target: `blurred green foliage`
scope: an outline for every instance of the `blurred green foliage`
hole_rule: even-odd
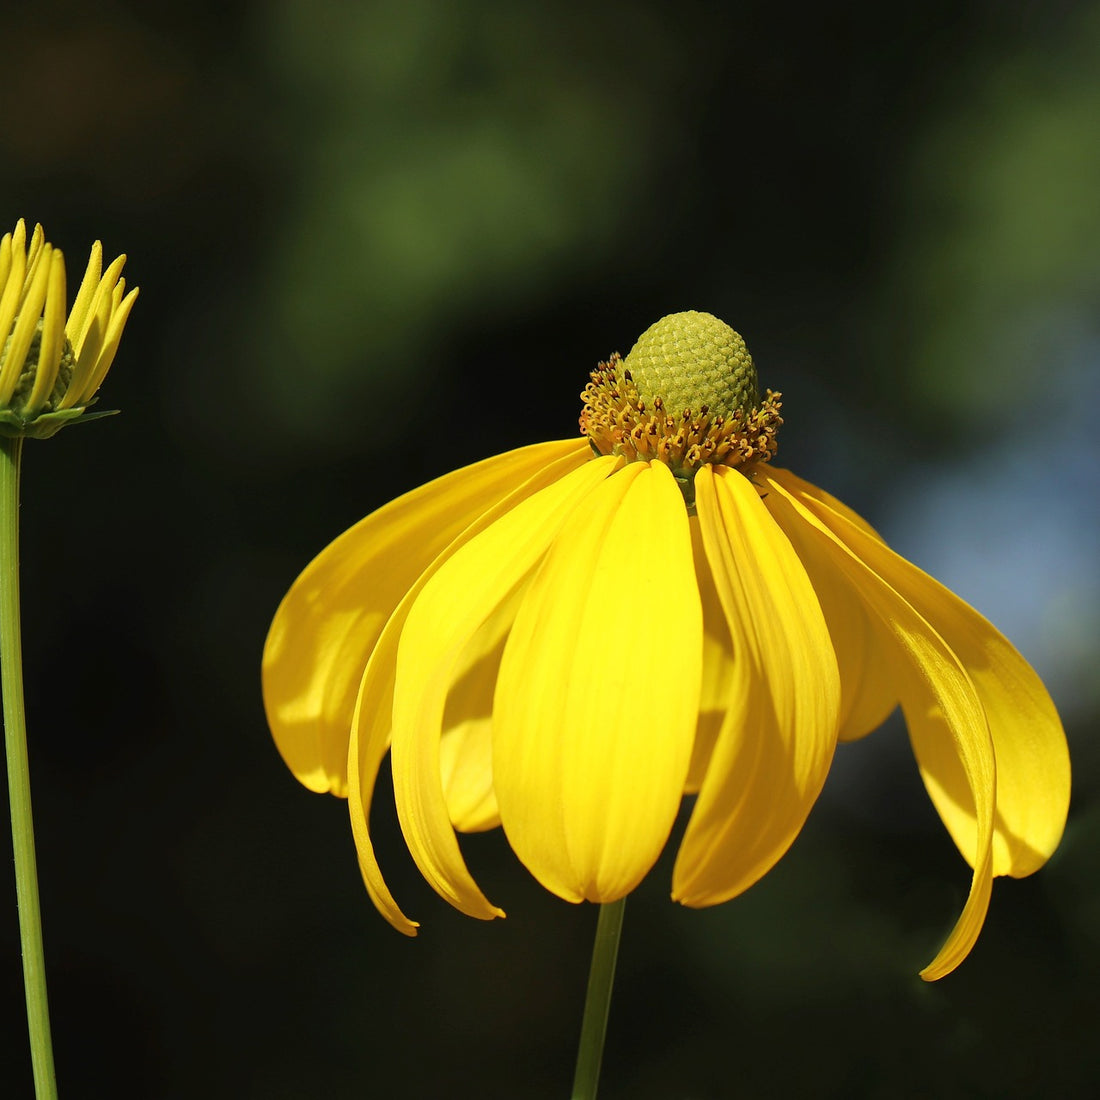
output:
[[[1100,203],[1100,142],[1096,141],[1100,106],[1100,13],[1091,7],[1065,20],[1054,49],[1045,43],[1008,52],[983,51],[972,66],[947,78],[942,107],[913,144],[905,186],[905,206],[885,321],[889,351],[909,377],[912,397],[931,415],[990,425],[981,430],[991,435],[1002,417],[1024,424],[1060,366],[1084,340],[1100,336]]]
[[[682,62],[677,49],[662,48],[653,20],[632,18],[628,5],[592,13],[577,9],[565,20],[551,7],[519,8],[502,0],[478,5],[477,12],[428,0],[363,4],[343,0],[275,5],[263,44],[286,109],[278,123],[292,147],[293,194],[279,220],[261,293],[262,343],[243,363],[258,390],[273,385],[278,403],[273,411],[291,431],[330,432],[331,411],[349,392],[373,404],[395,389],[394,373],[413,371],[429,383],[440,369],[437,345],[452,331],[498,322],[571,270],[605,259],[627,232],[655,160],[675,152],[677,140],[665,141],[672,122],[662,109],[662,85],[645,80],[657,65],[667,81]],[[569,49],[583,19],[585,35],[623,29],[614,53]],[[266,365],[283,357],[308,366],[309,384]]]

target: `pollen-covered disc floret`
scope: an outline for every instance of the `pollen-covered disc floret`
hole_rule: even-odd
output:
[[[690,504],[695,473],[706,463],[736,467],[770,460],[777,451],[777,431],[782,422],[780,394],[770,391],[759,401],[756,370],[741,336],[711,314],[692,311],[665,316],[642,335],[624,362],[617,354],[596,367],[582,396],[581,429],[598,453],[621,455],[632,461],[664,461],[681,483]]]

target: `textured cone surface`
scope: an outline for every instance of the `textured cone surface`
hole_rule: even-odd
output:
[[[652,409],[654,398],[661,397],[668,413],[676,415],[688,409],[697,414],[706,405],[711,414],[727,417],[738,410],[748,413],[759,404],[757,373],[742,337],[729,326],[709,313],[689,311],[665,316],[642,334],[622,365],[630,372],[642,400]]]

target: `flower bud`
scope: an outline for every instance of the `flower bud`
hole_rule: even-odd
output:
[[[120,256],[103,271],[101,243],[95,242],[77,297],[66,322],[66,282],[63,254],[46,241],[41,225],[36,225],[28,244],[23,220],[0,241],[0,340],[0,435],[46,438],[86,413],[114,359],[129,312],[138,293],[137,287],[125,294],[125,281],[120,276],[126,257]]]

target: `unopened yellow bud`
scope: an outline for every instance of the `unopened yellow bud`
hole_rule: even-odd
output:
[[[119,257],[103,272],[100,242],[95,242],[84,278],[67,321],[65,267],[61,252],[45,241],[42,226],[37,226],[28,242],[23,221],[0,240],[0,434],[12,437],[48,437],[73,420],[108,415],[103,413],[86,414],[112,362],[138,289],[125,293],[125,281],[120,276],[125,257]]]

